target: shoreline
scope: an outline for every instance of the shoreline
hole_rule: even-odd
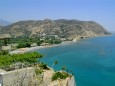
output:
[[[72,43],[75,43],[72,41],[65,41],[67,42],[63,42],[59,44],[55,44],[42,46],[38,46],[25,48],[20,48],[9,52],[9,54],[15,54],[29,52],[35,50],[40,50],[41,49],[54,47],[58,46],[65,45]]]
[[[80,39],[76,41],[66,41],[59,44],[54,44],[42,46],[38,46],[25,48],[20,48],[9,52],[9,54],[15,54],[28,52],[36,50],[40,50],[41,49],[54,47],[58,46],[65,45],[72,43],[75,43],[81,40],[82,40],[84,39]],[[102,36],[90,37],[91,38],[102,37],[109,36],[113,36],[111,35],[104,35]],[[86,39],[90,39],[88,38],[83,38]]]

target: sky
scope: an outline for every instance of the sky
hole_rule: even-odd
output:
[[[16,22],[22,20],[41,20],[46,18],[53,19],[74,19],[88,21],[94,21],[100,24],[108,30],[111,31],[115,31],[115,12],[115,0],[0,0],[0,19],[9,20],[7,21]]]

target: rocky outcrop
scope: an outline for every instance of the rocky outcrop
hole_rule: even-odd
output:
[[[84,21],[74,20],[70,20],[62,19],[56,20],[44,19],[46,20],[42,20],[34,21],[33,20],[27,21],[20,21],[15,23],[1,28],[0,33],[9,34],[13,36],[13,37],[26,36],[32,37],[33,36],[38,36],[53,35],[57,35],[61,38],[76,39],[82,38],[93,37],[98,36],[109,35],[110,33],[103,27],[97,23],[93,21]]]

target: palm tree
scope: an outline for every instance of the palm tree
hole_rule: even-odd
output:
[[[52,69],[54,65],[58,64],[58,63],[57,59],[56,62],[55,60],[52,66]]]

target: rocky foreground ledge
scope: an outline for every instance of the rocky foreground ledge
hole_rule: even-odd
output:
[[[42,86],[76,86],[76,82],[75,81],[74,76],[66,78],[67,79],[60,79],[53,81],[51,79],[52,75],[55,73],[54,70],[50,69],[51,70],[44,70],[43,76],[42,74],[38,76],[38,75],[35,74],[35,68],[33,67],[29,67],[27,68],[19,69],[11,71],[5,71],[1,69],[0,70],[0,83],[4,86],[9,86],[13,85],[11,86],[21,85],[21,83],[23,83],[22,86],[24,85],[25,86],[37,86],[35,85],[39,86],[37,85]]]
[[[2,51],[0,53],[0,85],[3,86],[60,86],[58,85],[63,86],[61,85],[66,86],[74,86],[76,85],[75,82],[73,75],[74,74],[70,74],[65,67],[60,71],[55,71],[51,68],[47,66],[48,65],[42,62],[40,62],[40,58],[41,58],[44,56],[42,55],[37,52],[30,52],[19,54],[9,54],[8,52]],[[56,62],[54,62],[53,65],[53,66],[58,63]],[[65,72],[66,71],[68,72]]]

